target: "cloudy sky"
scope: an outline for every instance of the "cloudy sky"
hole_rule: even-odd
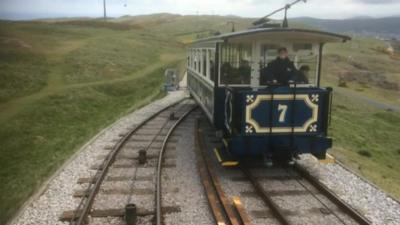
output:
[[[236,15],[246,17],[260,17],[294,0],[107,0],[107,7],[108,15],[115,17],[125,15],[131,15],[146,14],[162,12],[185,14],[201,14]],[[7,19],[24,19],[58,17],[74,17],[79,16],[94,17],[98,17],[102,16],[103,10],[102,6],[103,0],[0,0],[0,18]],[[289,13],[289,17],[308,16],[322,18],[346,18],[362,16],[381,17],[400,15],[400,0],[308,0],[306,4],[301,3],[293,8]],[[276,18],[282,18],[279,14]]]

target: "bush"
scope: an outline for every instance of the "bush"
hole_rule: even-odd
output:
[[[341,77],[340,77],[338,81],[338,86],[341,87],[347,87],[347,84],[345,80]]]
[[[357,152],[359,153],[358,154],[362,156],[368,157],[368,158],[372,157],[372,154],[367,150],[361,150]]]

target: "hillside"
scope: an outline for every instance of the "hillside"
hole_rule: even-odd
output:
[[[76,20],[68,21],[0,22],[0,166],[0,224],[4,224],[33,192],[66,160],[84,143],[106,126],[129,111],[163,95],[160,91],[163,80],[163,73],[166,68],[177,65],[184,57],[184,47],[180,42],[154,34],[145,30],[114,23],[105,23],[94,20]]]
[[[228,24],[228,20],[234,22],[236,30],[246,29],[251,26],[251,23],[254,19],[231,16],[211,16],[207,15],[195,16],[191,15],[187,16],[172,14],[158,14],[139,16],[126,16],[112,20],[113,22],[127,24],[140,27],[158,35],[172,36],[185,43],[192,41],[197,38],[201,38],[213,35],[216,32],[226,33],[231,31],[232,25]]]
[[[0,193],[0,224],[4,224],[33,192],[66,160],[84,143],[103,128],[128,112],[163,95],[160,91],[164,68],[175,67],[185,59],[185,44],[197,38],[209,36],[216,32],[229,32],[231,28],[227,21],[235,21],[237,30],[247,28],[254,19],[216,16],[185,16],[169,14],[156,14],[143,16],[128,16],[112,19],[106,22],[98,19],[73,19],[43,20],[19,22],[0,21],[0,129]],[[334,153],[338,154],[354,168],[390,192],[400,196],[399,160],[400,154],[398,138],[400,119],[396,113],[368,106],[362,101],[345,96],[338,96],[334,102],[334,114],[331,131],[335,141]],[[400,83],[400,61],[397,54],[391,55],[386,50],[387,42],[369,38],[356,38],[347,44],[328,45],[324,62],[324,84],[337,88],[339,77],[344,77],[348,90],[379,101],[400,105],[399,90],[386,88]],[[376,127],[385,132],[377,135]],[[364,156],[365,151],[369,152],[369,156]]]
[[[301,18],[295,18],[292,20],[300,23],[304,23],[320,29],[344,33],[354,33],[362,35],[374,36],[378,36],[388,38],[394,37],[400,40],[400,17],[374,18],[360,18],[337,20],[318,19],[306,17]]]

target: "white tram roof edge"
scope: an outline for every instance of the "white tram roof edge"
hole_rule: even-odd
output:
[[[285,41],[296,42],[302,42],[307,41],[317,43],[340,42],[345,42],[352,39],[351,37],[339,34],[317,30],[306,29],[286,28],[260,28],[256,29],[252,29],[229,33],[222,34],[220,35],[198,40],[194,41],[191,45],[200,45],[208,43],[211,44],[211,43],[222,42],[226,41],[234,43],[236,42],[240,43],[251,42],[257,40]]]

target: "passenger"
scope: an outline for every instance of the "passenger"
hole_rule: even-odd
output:
[[[246,84],[250,83],[251,70],[250,63],[250,62],[246,60],[242,60],[240,63],[239,69],[238,69],[240,80],[240,84]]]
[[[260,85],[266,85],[274,83],[275,82],[273,82],[275,78],[274,77],[269,67],[265,67],[264,65],[264,67],[260,69]]]
[[[232,73],[232,67],[230,63],[228,62],[224,62],[221,66],[221,83],[225,84],[229,84],[230,83],[230,79],[229,79]]]
[[[300,68],[298,73],[297,74],[295,81],[298,83],[304,84],[308,84],[309,83],[308,79],[310,68],[308,65],[302,65]]]
[[[288,85],[289,82],[295,75],[298,72],[293,63],[289,58],[288,55],[288,50],[284,47],[278,49],[278,57],[273,61],[269,63],[267,68],[267,72],[272,74],[272,76],[277,82],[278,83],[284,85]]]

